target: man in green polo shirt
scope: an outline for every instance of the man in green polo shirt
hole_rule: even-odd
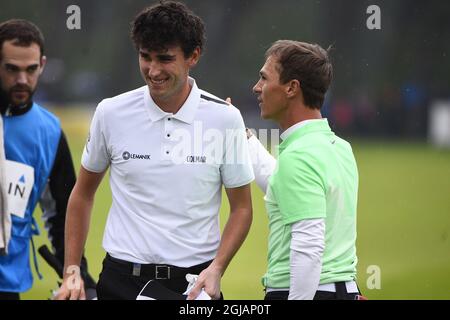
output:
[[[276,167],[268,181],[265,198],[269,221],[268,269],[263,278],[263,284],[266,288],[266,299],[355,299],[360,296],[356,281],[356,224],[358,177],[356,162],[350,144],[337,136],[331,130],[327,120],[322,118],[320,109],[332,78],[332,67],[327,52],[318,45],[286,40],[274,42],[266,54],[266,61],[260,72],[260,79],[253,89],[260,104],[262,118],[275,120],[283,130]],[[262,162],[273,163],[273,159],[261,157],[255,167],[255,175],[258,176]],[[249,138],[250,149],[255,149],[256,138]]]

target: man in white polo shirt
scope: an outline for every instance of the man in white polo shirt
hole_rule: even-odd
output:
[[[281,40],[274,43],[266,53],[266,61],[260,72],[260,79],[253,89],[258,98],[262,118],[275,120],[283,130],[277,163],[255,137],[249,137],[249,143],[257,182],[264,192],[269,221],[268,269],[262,280],[266,290],[265,300],[330,299],[361,299],[356,282],[356,224],[358,177],[356,162],[350,144],[333,133],[326,119],[322,118],[320,110],[332,77],[332,66],[326,51],[321,46],[295,41]]]
[[[187,288],[186,274],[200,274],[189,298],[195,298],[202,288],[213,300],[221,297],[220,280],[227,266],[247,235],[252,219],[250,184],[254,177],[248,153],[243,121],[239,111],[216,97],[198,88],[194,80],[189,77],[189,71],[199,60],[204,40],[204,23],[184,5],[176,2],[163,2],[143,10],[133,21],[132,38],[139,53],[140,70],[147,86],[102,101],[98,106],[91,125],[90,133],[83,155],[79,178],[69,201],[66,234],[65,280],[57,295],[58,299],[84,299],[84,293],[76,275],[71,267],[78,266],[85,241],[95,192],[106,171],[110,166],[110,183],[113,200],[104,234],[103,245],[107,253],[97,288],[99,299],[135,299],[148,281],[157,280],[166,288],[182,294]],[[221,200],[221,185],[225,187],[230,205],[230,215],[221,239],[218,216]]]

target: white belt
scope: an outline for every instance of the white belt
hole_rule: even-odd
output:
[[[335,283],[330,283],[326,284],[320,284],[317,291],[336,292],[336,290]],[[358,293],[359,291],[357,285],[355,281],[348,281],[346,282],[345,282],[347,293]]]
[[[322,284],[318,287],[317,291],[334,292],[336,292],[336,290],[335,283],[330,283],[326,284]],[[346,282],[345,282],[347,293],[358,293],[359,291],[357,285],[355,281],[348,281]],[[268,292],[281,291],[289,291],[289,289],[287,288],[273,288],[267,287],[266,290],[267,294]]]

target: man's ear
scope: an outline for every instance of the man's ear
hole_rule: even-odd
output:
[[[201,54],[201,49],[198,47],[196,47],[193,52],[192,54],[189,58],[189,67],[191,68],[195,66],[198,62],[200,58]]]
[[[40,62],[40,68],[39,75],[41,75],[43,73],[45,65],[46,65],[47,60],[46,56],[42,56]]]
[[[286,93],[288,98],[292,98],[296,96],[300,93],[301,89],[300,83],[299,80],[295,79],[290,81],[289,81],[286,88]]]

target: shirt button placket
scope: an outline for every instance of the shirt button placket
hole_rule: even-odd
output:
[[[162,154],[164,161],[170,161],[171,159],[171,155],[172,147],[170,142],[171,134],[173,130],[174,121],[172,117],[170,115],[165,121],[164,132],[164,136],[163,151],[162,149],[163,155]]]

